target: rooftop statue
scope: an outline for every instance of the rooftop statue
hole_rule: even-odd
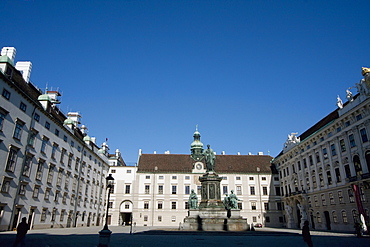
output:
[[[210,147],[210,145],[207,145],[207,149],[204,153],[206,164],[206,171],[209,172],[214,172],[215,162],[216,157],[213,150]]]

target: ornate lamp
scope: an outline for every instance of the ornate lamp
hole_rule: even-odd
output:
[[[110,175],[106,177],[106,186],[108,190],[107,207],[105,224],[103,229],[99,232],[99,243],[98,247],[108,247],[109,245],[110,240],[110,236],[112,232],[108,229],[108,222],[109,208],[110,194],[111,188],[112,188],[114,183],[114,179],[112,176],[112,174],[108,174]]]

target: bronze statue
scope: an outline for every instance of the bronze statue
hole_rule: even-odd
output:
[[[210,147],[210,145],[207,145],[207,149],[204,153],[206,164],[206,171],[209,172],[214,172],[215,163],[215,159],[216,157],[213,150]]]

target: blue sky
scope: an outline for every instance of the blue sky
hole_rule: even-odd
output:
[[[189,154],[195,128],[198,123],[202,143],[210,145],[218,153],[224,151],[228,154],[244,154],[262,152],[275,156],[280,152],[288,134],[292,132],[302,133],[336,108],[336,98],[338,94],[345,102],[345,91],[361,79],[361,66],[370,67],[369,51],[370,47],[369,17],[370,1],[314,1],[310,0],[280,1],[264,1],[202,0],[196,1],[74,0],[3,0],[0,8],[2,15],[2,29],[1,46],[14,46],[17,50],[16,61],[33,61],[31,81],[40,88],[58,88],[63,93],[61,108],[64,112],[77,111],[83,115],[82,123],[89,127],[89,136],[95,136],[99,145],[107,138],[111,153],[119,147],[126,162],[136,162],[139,148],[145,153],[164,153],[167,149],[172,153]]]

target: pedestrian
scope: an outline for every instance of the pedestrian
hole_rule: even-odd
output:
[[[21,243],[21,247],[24,247],[25,245],[25,238],[26,234],[29,229],[29,226],[26,221],[27,220],[26,217],[23,217],[21,223],[18,224],[17,231],[16,239],[14,243],[13,247],[17,247],[19,243],[20,245]]]
[[[302,232],[303,240],[307,243],[308,247],[313,247],[313,243],[311,237],[309,229],[309,223],[310,222],[306,221],[305,220],[304,225],[302,229]]]
[[[356,235],[358,238],[362,237],[361,228],[362,230],[360,223],[356,222],[354,227],[355,229]]]

